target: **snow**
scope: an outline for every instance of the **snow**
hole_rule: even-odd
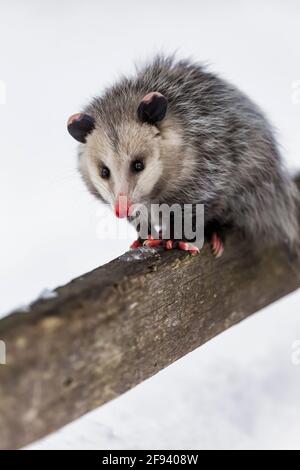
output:
[[[104,231],[103,217],[99,218],[99,203],[88,194],[76,171],[76,144],[65,131],[67,117],[76,112],[94,93],[99,93],[121,73],[132,70],[134,61],[147,58],[160,49],[172,53],[176,48],[180,56],[190,56],[211,64],[211,68],[238,85],[262,106],[278,129],[283,151],[292,170],[300,167],[300,65],[299,61],[300,5],[296,0],[238,1],[224,2],[220,0],[175,2],[171,0],[146,2],[107,0],[100,1],[56,0],[44,2],[12,0],[1,6],[0,51],[0,156],[1,160],[0,185],[1,242],[0,247],[0,311],[3,315],[20,304],[29,304],[47,285],[50,290],[124,253],[135,236],[124,220],[117,221],[121,232],[126,230],[126,236],[113,239]],[[300,448],[300,405],[298,397],[300,384],[299,351],[300,332],[299,309],[299,291],[230,330],[126,394],[31,447],[34,448],[233,448]],[[116,223],[112,214],[105,214],[105,227]],[[141,254],[137,252],[130,254],[128,260]]]
[[[18,312],[19,313],[26,313],[30,312],[31,307],[34,302],[41,300],[47,300],[55,298],[59,295],[58,294],[57,292],[47,288],[46,288],[41,291],[41,292],[37,297],[36,299],[27,304],[21,304],[14,307],[11,311],[5,312],[5,315],[1,315],[3,316]]]
[[[43,289],[39,296],[37,300],[44,300],[56,298],[58,296],[57,292],[47,288],[46,288],[44,289]]]
[[[146,247],[141,247],[135,250],[132,250],[124,255],[121,259],[122,261],[129,262],[136,261],[145,260],[151,257],[155,254],[159,257],[159,251],[152,248]]]
[[[300,338],[299,294],[295,293],[252,317],[221,335],[119,398],[107,404],[31,447],[35,449],[145,449],[196,449],[299,449],[300,423],[299,416],[300,358],[300,347],[298,342],[298,365],[294,365],[294,341]]]

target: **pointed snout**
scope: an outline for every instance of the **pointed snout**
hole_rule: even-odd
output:
[[[131,204],[128,197],[125,193],[119,193],[116,200],[115,207],[115,215],[119,218],[123,218],[128,217]]]

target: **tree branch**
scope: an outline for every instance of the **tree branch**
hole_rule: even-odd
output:
[[[46,300],[39,300],[32,304],[28,313],[16,312],[0,321],[0,340],[5,340],[7,351],[7,365],[0,365],[0,447],[4,449],[21,447],[57,429],[123,393],[230,327],[300,286],[300,260],[289,260],[285,252],[277,247],[267,249],[261,253],[255,253],[234,234],[227,243],[225,252],[221,260],[214,260],[206,246],[197,258],[178,252],[154,252],[145,250],[137,260],[137,253],[129,253],[87,274],[56,290],[57,297]]]

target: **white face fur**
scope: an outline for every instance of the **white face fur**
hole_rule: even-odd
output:
[[[79,153],[79,168],[84,180],[91,192],[102,199],[118,212],[117,206],[120,200],[119,196],[126,196],[128,207],[133,204],[143,204],[148,206],[152,202],[159,203],[167,196],[170,202],[178,197],[178,186],[186,184],[187,179],[192,175],[196,161],[192,152],[184,143],[180,126],[170,115],[166,116],[167,106],[167,99],[161,94],[155,91],[147,93],[140,102],[137,111],[138,120],[125,120],[116,126],[97,120],[89,114],[79,113],[71,116],[68,121],[68,131],[77,140],[83,143]]]
[[[161,150],[161,134],[155,126],[133,122],[123,124],[115,130],[118,137],[114,144],[103,128],[98,127],[89,135],[80,155],[79,168],[87,184],[100,195],[102,199],[114,208],[119,194],[124,194],[132,204],[148,202],[149,196],[162,175],[163,169]]]

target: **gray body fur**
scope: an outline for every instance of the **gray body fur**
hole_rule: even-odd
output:
[[[222,225],[230,225],[240,230],[251,239],[280,242],[284,242],[292,246],[297,238],[299,231],[297,213],[299,201],[298,191],[283,166],[281,156],[271,126],[259,108],[246,96],[235,87],[200,66],[189,61],[176,61],[172,58],[159,57],[138,72],[134,78],[124,78],[114,86],[106,91],[102,97],[95,98],[85,111],[95,117],[98,126],[105,129],[105,134],[117,150],[119,142],[118,130],[123,123],[137,122],[136,110],[142,97],[151,91],[158,91],[168,99],[168,110],[166,118],[159,126],[164,137],[165,128],[180,136],[175,153],[160,157],[164,159],[162,175],[149,195],[149,201],[172,204],[177,203],[205,203],[205,220],[207,224],[215,221]],[[191,172],[181,173],[185,163],[193,168]]]

